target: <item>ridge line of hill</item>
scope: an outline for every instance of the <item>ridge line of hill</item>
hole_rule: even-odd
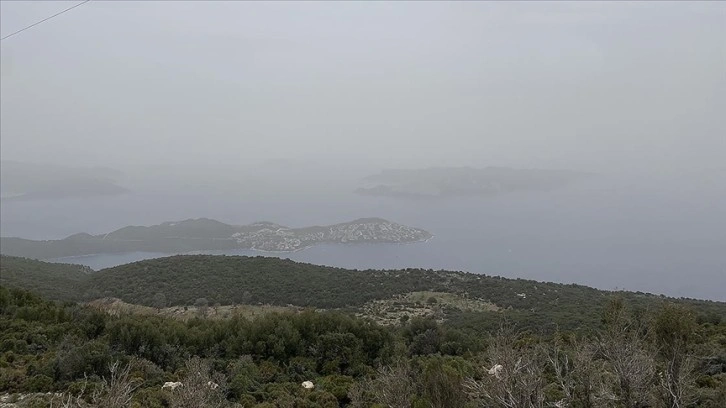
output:
[[[719,320],[726,315],[726,302],[668,297],[637,292],[611,292],[574,284],[552,283],[521,279],[515,279],[453,271],[414,269],[360,271],[301,263],[277,258],[212,255],[178,255],[135,262],[91,273],[84,267],[65,264],[56,264],[21,258],[4,256],[0,257],[0,285],[31,290],[53,300],[84,302],[102,298],[117,298],[128,303],[156,307],[192,305],[202,300],[209,305],[261,304],[346,310],[359,313],[372,310],[392,316],[408,307],[426,308],[426,299],[411,299],[411,294],[431,293],[431,302],[444,302],[435,307],[440,319],[459,325],[472,324],[494,326],[504,317],[527,326],[550,325],[573,329],[598,327],[601,323],[601,310],[612,297],[622,297],[637,309],[649,310],[667,301],[688,305],[704,320]]]

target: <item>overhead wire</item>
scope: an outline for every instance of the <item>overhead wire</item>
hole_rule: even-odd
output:
[[[22,32],[54,18],[82,5],[90,1],[91,0],[86,0],[77,4],[55,14],[37,22],[19,30],[12,33],[1,38],[0,37],[0,41],[6,40],[6,39],[18,34]]]

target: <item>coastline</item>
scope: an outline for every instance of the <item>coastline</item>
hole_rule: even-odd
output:
[[[65,261],[82,258],[89,258],[99,256],[111,256],[116,255],[120,256],[137,253],[142,254],[157,254],[161,257],[180,255],[194,255],[207,254],[214,251],[214,255],[226,255],[219,252],[244,251],[252,251],[257,253],[273,255],[290,254],[300,252],[321,245],[408,245],[420,243],[428,243],[436,236],[432,233],[431,236],[425,239],[400,242],[377,242],[372,240],[356,242],[357,241],[337,242],[320,242],[298,248],[291,250],[265,250],[252,247],[248,248],[239,247],[239,248],[219,250],[217,249],[203,249],[181,252],[134,251],[122,252],[106,252],[78,255],[72,255],[54,258],[48,258],[40,259],[41,261],[53,263],[70,263]]]

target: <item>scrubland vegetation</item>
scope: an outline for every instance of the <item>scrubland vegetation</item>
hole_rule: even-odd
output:
[[[726,405],[726,324],[721,303],[670,299],[634,293],[609,293],[572,285],[558,285],[438,271],[349,271],[271,259],[201,256],[168,258],[142,262],[91,274],[70,298],[98,289],[102,295],[117,294],[125,301],[149,305],[139,314],[133,308],[111,310],[77,300],[52,300],[21,289],[5,280],[0,290],[0,390],[4,406],[103,407],[507,407],[722,407]],[[245,303],[292,304],[291,308],[278,307],[256,315],[230,312],[224,317],[214,317],[214,305],[222,308],[226,298],[240,291]],[[248,283],[216,297],[201,281],[217,289],[240,276]],[[370,305],[383,303],[397,310],[397,319],[382,319]],[[181,318],[163,312],[167,306],[182,304],[198,308]],[[38,263],[33,270],[63,275],[70,266]],[[37,262],[3,257],[3,276],[10,267]],[[167,285],[132,285],[145,279],[166,279]],[[173,390],[161,388],[165,381],[184,384]],[[510,298],[495,294],[511,290],[515,292]],[[303,381],[312,381],[314,389],[302,388]],[[558,301],[546,302],[555,289]],[[558,324],[579,313],[571,324]],[[197,275],[200,282],[184,282]],[[192,292],[196,284],[204,294]]]

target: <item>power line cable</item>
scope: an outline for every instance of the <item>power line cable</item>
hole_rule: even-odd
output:
[[[58,16],[67,12],[86,3],[91,0],[86,0],[79,3],[64,10],[44,19],[26,27],[19,30],[8,35],[4,37],[0,38],[0,42],[6,39],[22,32],[40,24]]]

